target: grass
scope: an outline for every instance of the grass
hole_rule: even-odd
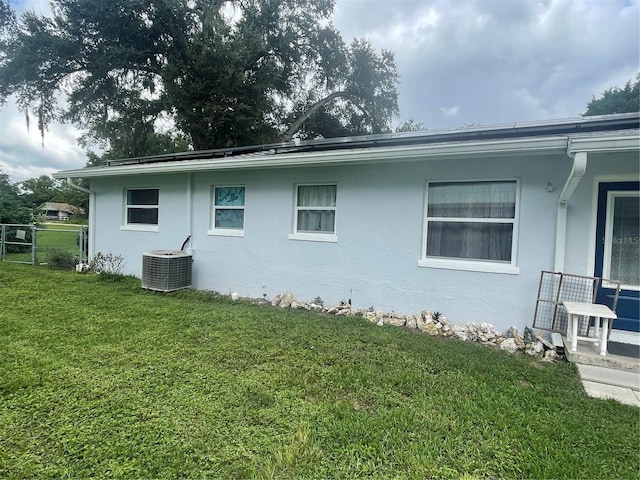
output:
[[[640,442],[640,418],[637,408],[587,397],[571,364],[541,364],[523,355],[514,355],[477,345],[425,336],[394,327],[378,327],[361,319],[329,317],[230,300],[204,292],[184,291],[166,295],[142,291],[134,278],[107,284],[96,277],[5,263],[0,268],[0,368],[0,477],[7,478],[362,478],[638,478],[638,446]]]
[[[36,237],[37,255],[37,259],[39,263],[47,263],[51,256],[56,254],[60,255],[64,254],[71,259],[79,255],[78,239],[80,226],[61,223],[47,223],[37,227]],[[8,251],[5,258],[7,261],[32,263],[32,252],[31,245],[27,245],[21,248],[22,252],[14,252]],[[16,228],[11,227],[7,235],[7,240],[12,241],[17,241],[14,237]],[[73,269],[73,264],[70,264],[69,269]],[[29,232],[32,227],[28,227]],[[30,242],[30,237],[26,242]]]

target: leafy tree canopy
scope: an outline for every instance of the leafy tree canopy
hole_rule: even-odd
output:
[[[640,111],[640,72],[636,76],[635,84],[630,79],[623,88],[613,87],[603,92],[601,97],[597,98],[594,96],[591,101],[587,104],[587,109],[583,116],[588,116],[623,113],[636,112]]]
[[[19,107],[35,117],[41,133],[52,121],[70,121],[85,130],[85,143],[102,142],[110,156],[130,157],[183,149],[188,144],[196,150],[290,140],[295,135],[306,138],[386,132],[397,111],[397,77],[394,55],[389,51],[376,52],[368,41],[358,39],[347,45],[330,21],[335,0],[52,0],[52,17],[27,12],[17,21],[6,0],[0,0],[0,75],[0,103],[15,94]]]
[[[8,175],[0,171],[0,224],[7,223],[21,224],[28,223],[30,219],[31,213],[30,209],[24,205],[20,198],[16,185],[12,184]]]

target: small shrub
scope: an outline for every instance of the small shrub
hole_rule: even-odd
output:
[[[77,262],[77,257],[73,254],[67,251],[59,249],[51,248],[46,253],[46,262],[49,267],[54,269],[63,270],[68,270],[73,268]]]
[[[121,278],[125,263],[123,255],[115,255],[112,253],[106,253],[98,252],[93,257],[89,263],[89,265],[94,272],[102,276],[109,277],[118,276]]]

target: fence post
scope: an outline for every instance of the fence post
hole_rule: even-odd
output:
[[[88,244],[89,240],[88,235],[88,225],[83,225],[83,259],[87,259],[86,260],[87,265],[89,263],[88,250]]]
[[[36,247],[37,239],[37,230],[35,225],[33,226],[32,227],[32,265],[37,265],[37,245]]]
[[[79,226],[78,241],[78,246],[79,250],[78,259],[77,265],[80,265],[84,263],[83,253],[84,241],[84,229],[82,225]]]
[[[4,261],[5,255],[5,225],[3,224],[1,225],[0,234],[0,260]]]

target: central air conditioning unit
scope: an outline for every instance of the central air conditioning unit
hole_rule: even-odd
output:
[[[170,292],[190,287],[192,283],[192,255],[183,251],[175,250],[155,250],[143,254],[142,271],[142,288],[150,290],[165,292]]]

